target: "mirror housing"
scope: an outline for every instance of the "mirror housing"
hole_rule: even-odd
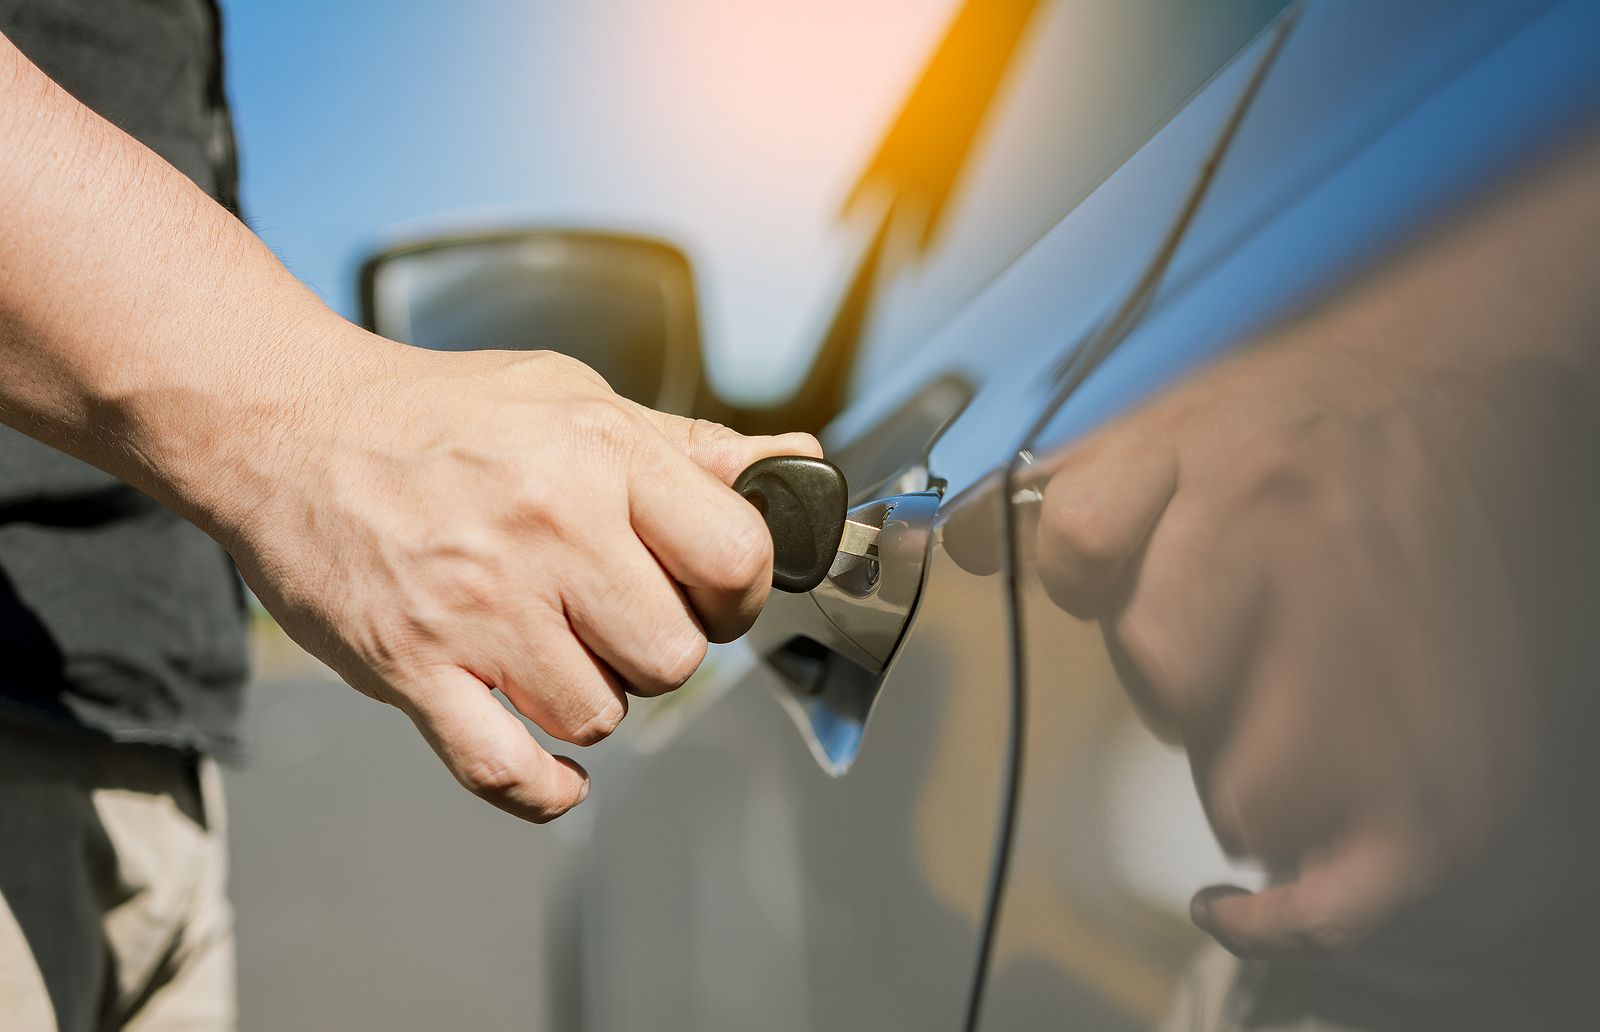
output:
[[[375,252],[360,265],[358,283],[362,322],[368,329],[392,339],[435,350],[554,350],[582,361],[599,372],[618,393],[653,409],[714,421],[746,434],[775,434],[796,430],[816,433],[843,408],[888,223],[884,223],[861,258],[804,379],[790,397],[774,404],[743,406],[718,398],[706,377],[695,283],[689,258],[674,245],[651,237],[586,230],[526,228],[455,234],[415,240]]]
[[[360,267],[359,290],[363,324],[385,337],[433,350],[555,350],[584,362],[601,374],[617,393],[655,409],[697,416],[712,406],[704,376],[695,285],[689,260],[678,248],[654,238],[602,232],[530,228],[445,236],[404,243],[374,253]]]

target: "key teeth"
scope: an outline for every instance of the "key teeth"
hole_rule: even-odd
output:
[[[838,553],[861,557],[876,558],[879,537],[881,532],[880,528],[854,520],[847,520],[837,549]]]

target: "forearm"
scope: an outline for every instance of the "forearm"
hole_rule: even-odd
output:
[[[331,389],[330,372],[350,369],[381,343],[345,324],[297,281],[246,228],[172,167],[68,96],[0,36],[0,288],[0,419],[148,491],[215,533],[251,451],[272,446],[272,433],[305,413],[314,391]]]
[[[259,598],[295,638],[361,690],[404,709],[462,784],[508,811],[544,821],[575,805],[588,791],[581,768],[550,756],[492,695],[491,687],[553,736],[584,745],[605,737],[627,711],[626,690],[653,695],[682,685],[704,654],[708,636],[724,641],[745,631],[762,605],[771,576],[771,537],[756,510],[726,486],[741,468],[769,454],[821,454],[809,435],[757,438],[643,408],[615,394],[594,371],[558,354],[479,351],[450,355],[403,347],[348,325],[323,307],[236,221],[169,166],[67,97],[0,38],[0,420],[94,463],[157,497],[220,539]]]

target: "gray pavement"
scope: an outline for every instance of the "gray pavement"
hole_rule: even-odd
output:
[[[401,1032],[455,1028],[541,1030],[564,1026],[553,987],[546,925],[553,909],[547,887],[579,827],[533,827],[507,817],[459,789],[400,713],[358,695],[312,664],[273,645],[251,697],[252,764],[228,775],[232,891],[237,910],[242,1027],[246,1032],[378,1029]]]

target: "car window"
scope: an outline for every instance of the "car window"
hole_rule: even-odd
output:
[[[1081,200],[1201,85],[1287,5],[1286,0],[1233,0],[1201,5],[1175,0],[1056,0],[1030,10],[989,105],[965,149],[930,147],[919,159],[928,165],[943,161],[960,164],[948,178],[948,196],[928,196],[929,184],[947,181],[925,169],[868,167],[860,192],[889,192],[895,205],[883,276],[858,371],[858,388],[945,319],[1010,260]],[[995,25],[965,24],[960,13],[951,31],[995,31]],[[914,92],[901,118],[913,115]]]

